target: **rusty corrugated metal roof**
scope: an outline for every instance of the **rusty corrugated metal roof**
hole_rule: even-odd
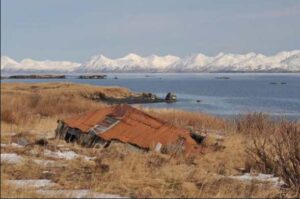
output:
[[[87,113],[87,114],[72,118],[70,118],[63,121],[69,126],[73,128],[77,128],[81,130],[84,133],[88,133],[90,128],[94,127],[97,123],[98,124],[102,123],[106,116],[113,113],[113,108],[111,107],[106,107],[108,108],[103,108],[99,110],[92,112]]]
[[[186,151],[191,151],[197,144],[194,139],[191,138],[188,130],[182,128],[178,128],[168,124],[158,119],[143,112],[128,105],[124,104],[101,109],[94,112],[87,113],[87,114],[79,117],[68,119],[64,121],[67,125],[73,128],[79,128],[82,132],[87,133],[90,129],[96,125],[100,125],[104,120],[108,116],[114,117],[119,119],[118,123],[107,130],[97,135],[105,140],[118,140],[122,142],[128,143],[140,146],[142,148],[153,149],[157,143],[161,143],[162,145],[175,144],[180,137],[184,138],[185,142],[184,146]]]

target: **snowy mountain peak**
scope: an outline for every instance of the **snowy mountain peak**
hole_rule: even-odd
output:
[[[133,53],[131,53],[123,57],[114,59],[109,58],[101,54],[93,56],[86,62],[83,64],[66,61],[52,61],[48,60],[42,61],[38,61],[31,59],[25,59],[19,62],[12,59],[7,56],[1,56],[1,71],[6,73],[15,72],[57,72],[63,73],[68,72],[73,73],[96,72],[225,72],[279,72],[300,72],[300,50],[295,50],[291,51],[283,51],[271,56],[266,56],[262,54],[257,54],[253,52],[245,54],[220,53],[215,56],[210,57],[200,53],[182,58],[171,55],[160,56],[153,54],[147,57],[143,57]]]
[[[36,73],[48,72],[59,73],[72,72],[76,70],[82,64],[66,61],[52,61],[48,60],[42,61],[38,61],[28,58],[22,60],[22,61],[18,62],[6,56],[1,56],[1,72],[6,73],[25,73],[30,72],[28,73],[33,73],[38,72]]]
[[[7,68],[12,68],[18,65],[18,62],[17,62],[9,57],[7,56],[1,56],[1,70]]]
[[[101,54],[102,55],[96,56],[92,56],[94,57],[98,57],[100,59],[104,59],[105,60],[110,59],[105,56]]]
[[[135,60],[140,59],[142,58],[138,55],[133,53],[131,53],[122,58],[126,59]]]

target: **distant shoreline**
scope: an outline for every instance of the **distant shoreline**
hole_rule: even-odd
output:
[[[192,74],[241,74],[300,74],[300,71],[293,72],[283,71],[278,72],[256,71],[249,71],[245,72],[241,71],[219,71],[217,72],[100,72],[96,75],[91,75],[91,73],[76,73],[72,74],[64,73],[7,73],[1,74],[1,79],[54,79],[62,79],[64,75],[65,76],[64,78],[72,77],[74,76],[81,79],[105,79],[109,73],[111,75],[124,74],[158,74],[163,75],[161,74],[169,75],[173,74],[177,75]],[[89,78],[89,76],[91,77],[95,76],[95,78]]]

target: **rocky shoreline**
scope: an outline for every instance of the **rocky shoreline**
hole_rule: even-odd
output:
[[[2,77],[0,78],[9,79],[65,79],[66,77],[66,75],[14,75],[6,77]]]
[[[93,100],[104,102],[108,104],[120,104],[124,103],[129,104],[136,104],[155,103],[175,103],[177,100],[177,98],[175,94],[170,92],[168,92],[165,98],[160,98],[155,95],[156,94],[150,93],[144,93],[140,94],[137,96],[130,96],[122,98],[107,97],[102,93],[98,93],[93,95],[88,98]]]
[[[40,74],[32,74],[30,75],[17,75],[5,76],[1,76],[1,79],[66,79],[66,75],[60,75],[44,74],[46,75]],[[75,78],[82,79],[104,79],[108,76],[106,75],[80,75]]]

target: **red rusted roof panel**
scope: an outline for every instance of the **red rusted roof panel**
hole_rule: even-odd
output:
[[[89,130],[91,128],[98,124],[100,124],[104,120],[107,115],[112,113],[113,111],[113,109],[109,107],[110,108],[104,108],[97,111],[87,113],[87,114],[78,117],[70,118],[63,121],[69,126],[73,128],[77,128],[81,130],[82,132],[87,133]]]
[[[100,137],[106,140],[110,140],[114,139],[118,140],[122,142],[134,144],[139,146],[143,148],[153,149],[157,143],[161,143],[163,145],[171,144],[175,144],[181,136],[185,141],[184,147],[185,146],[186,151],[190,151],[194,149],[197,144],[190,136],[188,131],[185,129],[177,128],[143,112],[128,105],[118,105],[111,107],[105,108],[92,112],[85,114],[85,115],[65,120],[64,121],[67,125],[73,128],[77,128],[86,133],[93,127],[98,124],[101,124],[108,115],[119,119],[118,123],[107,130],[98,135]]]

